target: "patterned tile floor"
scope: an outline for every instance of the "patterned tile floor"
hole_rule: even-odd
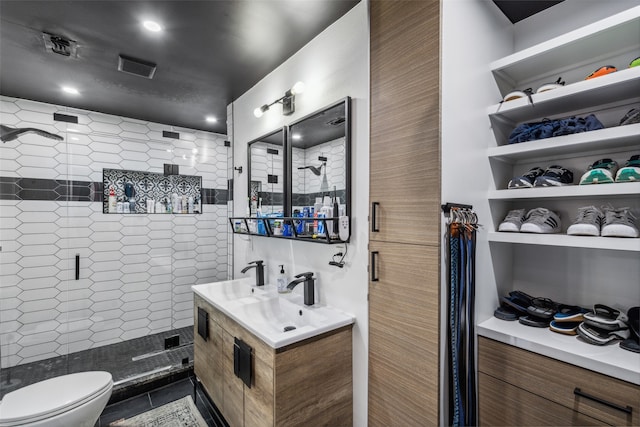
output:
[[[111,403],[122,400],[150,389],[187,376],[193,366],[193,327],[186,327],[79,352],[0,370],[0,399],[7,393],[21,387],[40,381],[69,373],[91,370],[105,370],[113,375],[114,387]],[[164,339],[174,335],[180,335],[180,346],[164,352]],[[182,363],[188,358],[187,364]]]

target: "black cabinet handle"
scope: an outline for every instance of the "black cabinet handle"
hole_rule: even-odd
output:
[[[375,262],[379,253],[378,251],[372,251],[371,254],[371,261],[370,265],[371,271],[371,281],[374,282],[380,281],[376,274],[376,264]]]
[[[371,225],[371,231],[374,232],[378,232],[380,231],[378,227],[377,226],[377,209],[379,206],[379,202],[372,202],[372,206]]]
[[[80,254],[76,254],[75,259],[75,280],[79,280],[80,272]]]
[[[586,398],[594,401],[614,409],[630,414],[632,413],[632,407],[628,406],[625,407],[608,401],[592,395],[582,392],[581,389],[576,387],[574,390],[574,395]]]

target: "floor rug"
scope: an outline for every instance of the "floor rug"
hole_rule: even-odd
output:
[[[191,396],[186,397],[153,409],[128,419],[118,420],[108,425],[111,427],[208,427],[195,405]]]

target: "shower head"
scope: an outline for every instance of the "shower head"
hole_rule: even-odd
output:
[[[0,125],[0,140],[3,142],[12,141],[25,134],[36,134],[44,137],[54,139],[60,141],[64,139],[60,136],[40,129],[34,128],[12,128],[4,125]]]
[[[298,167],[299,170],[306,169],[310,169],[313,174],[317,176],[320,176],[321,172],[321,169],[323,165],[318,166],[320,167],[310,166],[308,166]]]

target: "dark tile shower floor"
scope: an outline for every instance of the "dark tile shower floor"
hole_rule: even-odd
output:
[[[110,403],[116,402],[187,377],[193,373],[193,327],[186,327],[109,345],[8,368],[0,369],[0,399],[7,393],[30,384],[65,374],[93,370],[102,370],[110,372],[113,376],[114,386]],[[165,338],[179,334],[180,346],[164,351]]]

